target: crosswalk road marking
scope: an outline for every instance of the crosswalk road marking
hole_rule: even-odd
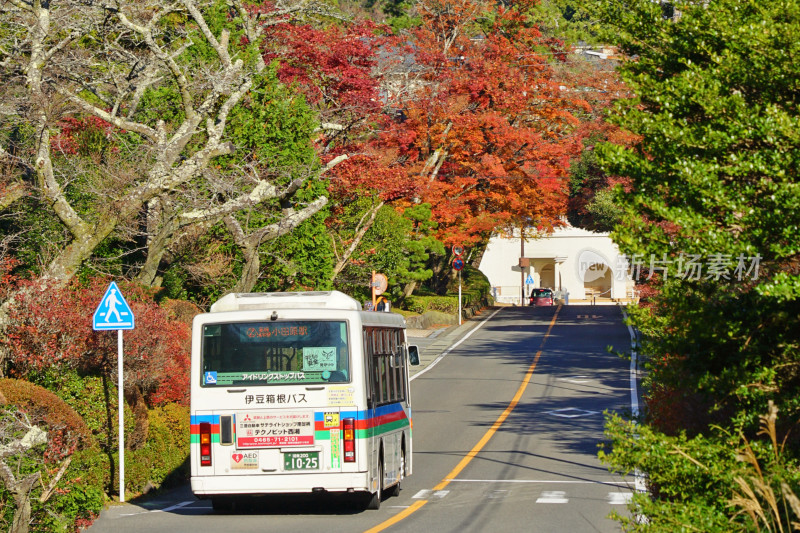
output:
[[[417,492],[411,499],[429,499],[435,497],[440,499],[445,497],[449,492],[448,490],[443,490],[435,491],[428,489],[424,489]]]
[[[614,505],[624,505],[629,504],[632,500],[633,493],[627,492],[613,492],[608,494],[608,500],[609,504]]]
[[[543,491],[540,496],[536,501],[536,503],[543,504],[561,504],[568,503],[569,499],[565,491]],[[628,492],[613,492],[608,493],[607,500],[610,505],[625,505],[630,503],[632,499],[632,493]]]
[[[569,501],[566,497],[566,492],[562,491],[543,491],[540,497],[536,501],[536,503],[552,503],[557,504],[566,503]]]
[[[538,504],[565,504],[569,502],[566,491],[542,491],[536,502]],[[607,503],[611,505],[626,505],[632,502],[632,492],[622,492],[616,491],[607,493]],[[449,494],[450,490],[440,490],[436,491],[429,489],[422,489],[412,496],[412,499],[441,499],[445,497]],[[484,495],[488,499],[501,499],[507,497],[511,492],[503,489],[496,489],[490,491]],[[456,481],[477,481],[475,480],[453,480]],[[534,482],[543,483],[543,481],[531,481]]]

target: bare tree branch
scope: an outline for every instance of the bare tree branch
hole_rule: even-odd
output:
[[[364,214],[359,222],[356,233],[350,245],[345,251],[341,258],[337,262],[334,268],[331,280],[335,280],[341,271],[346,267],[348,262],[367,232],[373,225],[380,209],[386,202],[381,201]]]
[[[15,99],[7,120],[33,127],[32,153],[16,165],[28,169],[25,186],[42,197],[69,234],[45,269],[45,275],[66,283],[104,240],[148,215],[150,206],[165,206],[175,198],[182,199],[170,207],[171,218],[148,225],[148,242],[155,242],[160,234],[164,245],[179,237],[178,229],[191,225],[201,229],[225,217],[288,194],[264,179],[248,185],[235,194],[226,193],[222,199],[206,192],[217,188],[207,183],[208,170],[215,158],[236,153],[236,147],[226,139],[230,113],[245,99],[265,65],[260,53],[264,27],[271,22],[322,12],[315,0],[280,0],[269,13],[249,7],[239,0],[229,2],[239,15],[216,35],[206,17],[213,0],[66,0],[58,2],[32,2],[9,0],[2,5],[3,15],[18,32],[0,35],[3,73],[13,74],[0,79],[0,95],[26,95]],[[115,155],[100,165],[82,167],[69,152],[54,152],[54,141],[62,135],[60,119],[76,112],[97,117],[113,126],[117,144],[136,139],[127,155]],[[142,107],[143,98],[159,90],[174,95],[178,106],[172,118],[161,117]],[[81,191],[83,200],[94,195],[97,203],[78,208],[66,191],[80,180],[95,188]],[[19,197],[22,187],[0,179],[4,207]],[[191,52],[204,40],[216,57],[201,62]],[[236,32],[244,32],[249,42],[230,38]],[[96,182],[98,170],[108,177],[108,183]],[[170,17],[179,13],[186,21],[176,25]],[[316,179],[310,168],[304,175]],[[291,219],[281,227],[294,227]]]

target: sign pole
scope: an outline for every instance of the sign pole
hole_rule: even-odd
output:
[[[458,273],[459,281],[458,305],[458,309],[459,325],[463,324],[462,323],[462,291],[461,276],[461,272],[459,269]]]
[[[124,394],[123,371],[123,329],[118,330],[118,381],[119,433],[119,491],[119,502],[125,502],[124,481]]]
[[[377,309],[376,308],[376,273],[373,269],[372,273],[371,282],[371,290],[372,302],[373,310]]]
[[[525,268],[520,265],[521,275],[521,283],[520,302],[520,306],[524,306],[525,288]],[[525,257],[524,226],[522,223],[520,226],[520,243],[521,247],[520,252],[520,257],[523,258]]]
[[[124,390],[123,367],[123,330],[135,328],[135,316],[115,282],[111,281],[93,316],[93,330],[100,331],[117,330],[118,343],[118,404],[119,448],[118,452],[119,472],[119,502],[125,502],[124,483],[125,479],[124,470]]]
[[[459,245],[453,245],[452,250],[455,257],[452,262],[452,266],[458,273],[459,284],[458,301],[458,324],[462,325],[462,282],[461,271],[464,267],[464,262],[461,258],[464,252],[463,246]]]

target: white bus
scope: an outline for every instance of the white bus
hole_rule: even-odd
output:
[[[211,498],[214,509],[231,510],[244,495],[333,492],[362,494],[367,508],[378,509],[384,492],[398,494],[401,480],[412,473],[412,426],[408,364],[419,364],[418,348],[407,344],[404,318],[394,313],[363,311],[357,301],[338,291],[329,292],[228,294],[212,305],[210,312],[196,316],[193,323],[191,373],[191,489],[201,499]]]

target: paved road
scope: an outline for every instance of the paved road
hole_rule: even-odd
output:
[[[605,517],[613,510],[624,513],[632,480],[611,476],[596,458],[598,443],[602,441],[603,410],[630,411],[629,363],[605,350],[609,346],[625,352],[631,343],[618,308],[569,306],[558,308],[496,308],[459,327],[447,328],[433,335],[411,339],[421,346],[423,365],[415,369],[412,378],[412,403],[414,407],[414,475],[405,481],[400,496],[385,500],[379,511],[362,511],[334,498],[280,500],[235,516],[214,514],[208,502],[195,500],[186,486],[148,503],[117,505],[106,511],[89,531],[123,533],[130,531],[222,531],[353,532],[360,531],[419,532],[511,531],[546,532],[620,531],[615,522]]]
[[[619,531],[617,524],[605,517],[613,510],[624,513],[631,491],[629,481],[609,474],[596,458],[598,442],[602,441],[603,411],[630,411],[629,363],[606,351],[607,346],[626,351],[631,341],[617,307],[562,307],[554,322],[555,308],[506,308],[441,361],[435,369],[415,379],[414,404],[436,408],[415,408],[415,427],[436,427],[438,431],[415,433],[415,468],[421,466],[428,485],[440,490],[422,495],[429,503],[390,531],[482,532],[496,530],[542,532]],[[460,459],[471,453],[475,455],[461,471],[436,480],[436,464]],[[498,429],[478,452],[459,446],[464,442],[479,443],[494,426]],[[526,387],[521,391],[526,372],[532,372]],[[499,427],[496,422],[513,407]],[[515,394],[519,394],[518,403],[511,405]],[[549,328],[551,334],[541,343]]]

